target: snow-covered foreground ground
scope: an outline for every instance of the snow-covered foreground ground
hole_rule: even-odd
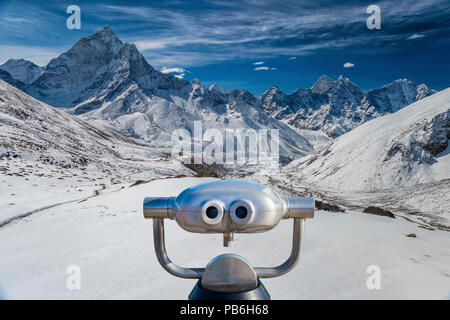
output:
[[[135,186],[109,188],[99,195],[80,202],[64,204],[40,211],[0,227],[0,285],[3,298],[18,299],[132,299],[185,299],[196,281],[175,278],[161,268],[154,254],[151,222],[142,217],[142,201],[145,196],[161,196],[176,195],[185,188],[212,179],[188,178],[173,178],[153,181]],[[353,212],[340,214],[318,211],[314,219],[307,221],[303,256],[298,266],[284,277],[263,280],[273,299],[380,299],[450,298],[450,233],[442,231],[431,231],[420,228],[415,224],[398,218],[394,219]],[[172,259],[180,265],[203,266],[216,255],[226,252],[236,252],[247,258],[253,265],[274,265],[284,260],[289,254],[291,238],[291,222],[284,221],[272,231],[256,235],[236,235],[233,248],[223,248],[221,235],[198,235],[183,231],[171,220],[166,225],[167,247]],[[381,268],[381,290],[369,290],[366,285],[367,267],[375,264]],[[81,290],[69,290],[66,285],[68,277],[67,268],[72,265],[80,266],[81,273]],[[64,202],[64,198],[55,195],[54,203]],[[405,237],[414,232],[418,238]]]

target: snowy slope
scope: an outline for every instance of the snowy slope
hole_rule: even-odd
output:
[[[256,180],[266,182],[305,194],[313,194],[328,203],[335,204],[345,208],[361,210],[369,206],[377,206],[389,210],[398,215],[407,215],[409,219],[437,227],[450,230],[450,160],[448,143],[449,131],[450,88],[442,91],[408,106],[393,114],[378,118],[370,121],[336,139],[333,143],[318,153],[295,160],[279,171],[262,171],[251,177]]]
[[[438,93],[414,103],[393,114],[372,120],[364,124],[335,140],[330,147],[318,154],[305,157],[290,164],[286,169],[298,172],[298,179],[328,187],[343,190],[371,190],[410,185],[448,179],[450,178],[450,156],[448,152],[450,96],[450,89],[446,89]]]
[[[0,228],[0,284],[5,298],[40,299],[185,299],[196,281],[175,278],[162,269],[156,259],[153,248],[152,223],[142,217],[142,200],[144,196],[161,196],[176,195],[186,187],[209,180],[184,178],[159,180],[137,186],[113,189],[83,202],[66,204],[39,212]],[[407,221],[352,212],[342,214],[318,211],[315,218],[306,222],[305,244],[301,261],[293,271],[280,278],[263,280],[273,299],[441,299],[450,297],[450,233],[441,231],[429,231]],[[225,252],[234,252],[246,257],[254,266],[279,264],[288,256],[290,248],[291,222],[281,222],[279,226],[270,232],[254,235],[236,235],[233,247],[223,249],[220,235],[198,235],[182,231],[172,220],[166,223],[168,253],[175,262],[188,266],[204,266],[212,257]],[[66,283],[68,276],[67,269],[70,265],[78,265],[81,271],[81,290],[67,290]],[[368,290],[366,284],[369,275],[365,272],[371,264],[381,268],[381,290]],[[414,232],[418,238],[405,237]]]
[[[158,151],[149,147],[125,138],[120,134],[111,130],[100,130],[74,116],[53,108],[38,101],[0,79],[0,170],[1,188],[0,225],[11,218],[29,211],[53,204],[53,196],[62,194],[64,200],[77,199],[94,194],[94,190],[102,189],[104,185],[108,185],[145,179],[193,173],[178,163],[172,161]],[[29,188],[34,191],[29,196]]]
[[[332,137],[337,137],[365,122],[377,117],[395,112],[403,107],[434,93],[434,91],[427,88],[424,84],[418,85],[407,79],[401,79],[377,89],[371,89],[366,94],[347,78],[339,77],[336,81],[326,76],[321,76],[310,89],[298,89],[293,93],[288,95],[275,86],[268,89],[261,97],[261,102],[268,114],[297,128],[313,130],[322,130]]]

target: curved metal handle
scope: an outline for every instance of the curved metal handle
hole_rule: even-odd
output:
[[[295,218],[293,222],[293,236],[291,253],[289,257],[285,262],[278,266],[274,267],[255,267],[254,269],[256,273],[259,278],[270,278],[277,277],[283,275],[287,273],[295,267],[299,261],[303,245],[304,228],[304,224],[305,220],[301,219]]]
[[[200,279],[205,271],[205,268],[191,268],[181,267],[173,263],[169,257],[168,257],[165,245],[164,226],[164,222],[162,218],[153,218],[153,229],[154,245],[157,258],[162,267],[171,274],[177,277],[191,279]],[[288,259],[280,265],[275,267],[259,267],[253,268],[259,278],[271,278],[283,275],[290,271],[297,265],[302,251],[304,231],[304,219],[299,219],[295,218],[293,224],[293,237],[291,253]]]
[[[162,218],[153,218],[153,228],[154,246],[157,258],[162,267],[168,272],[173,275],[177,277],[191,279],[200,279],[204,272],[205,268],[191,268],[181,267],[173,263],[169,257],[168,257],[165,245],[164,226],[164,222]]]

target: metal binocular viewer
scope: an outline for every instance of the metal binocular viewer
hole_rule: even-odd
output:
[[[155,251],[159,262],[166,271],[175,276],[183,278],[199,280],[189,296],[191,300],[212,299],[234,300],[241,299],[271,299],[259,278],[271,278],[283,275],[293,269],[298,262],[301,253],[303,240],[305,219],[314,217],[314,199],[307,197],[283,197],[261,184],[242,180],[229,180],[205,183],[186,189],[176,197],[146,197],[143,206],[144,218],[153,219],[153,231]],[[174,219],[180,227],[189,232],[202,233],[223,233],[224,246],[229,246],[233,240],[234,233],[254,233],[263,232],[273,229],[283,219],[293,219],[293,237],[291,254],[285,262],[275,267],[253,267],[241,256],[234,254],[225,254],[215,257],[203,268],[195,268],[181,267],[173,263],[168,256],[165,246],[164,227],[164,219]]]

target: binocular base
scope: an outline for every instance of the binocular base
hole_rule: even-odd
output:
[[[248,291],[236,292],[218,292],[205,289],[201,287],[201,280],[198,281],[193,289],[189,295],[189,300],[270,300],[270,296],[266,289],[260,280],[258,278],[258,286],[254,289]]]

